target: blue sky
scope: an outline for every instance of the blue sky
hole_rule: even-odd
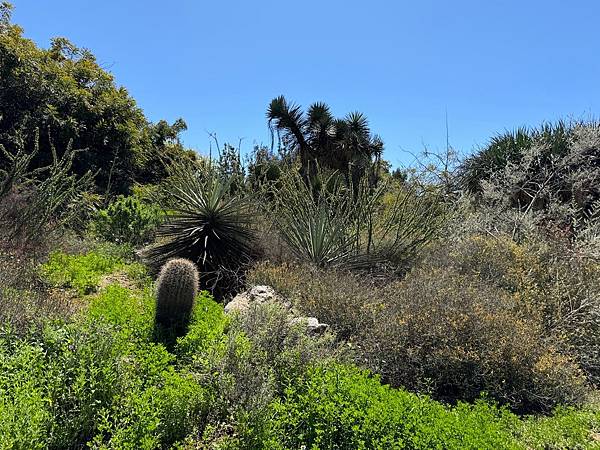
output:
[[[126,87],[151,120],[185,118],[189,129],[183,136],[184,144],[205,152],[209,142],[208,132],[215,132],[221,142],[242,143],[242,150],[249,150],[255,142],[271,143],[265,117],[266,106],[273,97],[281,94],[305,106],[316,100],[327,102],[337,116],[357,109],[368,116],[373,131],[381,135],[386,144],[385,157],[396,166],[412,161],[407,152],[420,152],[425,144],[431,150],[444,149],[446,140],[445,118],[448,114],[450,144],[463,153],[471,152],[497,132],[562,117],[584,118],[597,117],[600,110],[600,2],[594,0],[450,1],[283,1],[119,0],[87,1],[77,0],[11,0],[15,8],[13,20],[25,29],[25,35],[45,47],[52,36],[63,36],[92,51],[103,66],[114,74],[118,83]]]

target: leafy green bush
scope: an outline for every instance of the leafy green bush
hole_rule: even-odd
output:
[[[153,297],[151,291],[133,293],[114,284],[92,299],[88,313],[78,321],[68,325],[47,324],[42,333],[21,338],[5,333],[0,336],[0,423],[0,442],[19,448],[73,448],[89,443],[94,447],[111,448],[161,448],[179,441],[201,424],[209,401],[209,395],[193,376],[183,369],[176,371],[173,365],[174,357],[160,345],[152,344]],[[20,419],[23,411],[30,412],[27,423]]]
[[[512,449],[587,448],[594,443],[589,431],[598,428],[598,412],[558,409],[552,417],[520,419],[515,415],[484,400],[479,400],[472,404],[460,403],[453,407],[445,406],[430,399],[380,384],[379,379],[368,372],[355,367],[336,364],[310,367],[303,376],[289,381],[282,397],[275,400],[269,405],[268,420],[261,423],[249,422],[234,439],[222,439],[226,444],[223,448],[264,448],[281,449],[285,448],[370,449],[428,449],[433,448],[456,449]]]
[[[305,377],[289,385],[282,400],[275,401],[271,406],[273,416],[273,427],[269,430],[270,440],[280,448],[327,448],[331,449],[362,448],[406,448],[419,449],[442,448],[452,449],[509,448],[519,448],[510,431],[516,418],[505,411],[496,409],[484,403],[479,403],[474,406],[462,404],[453,409],[447,409],[440,404],[404,391],[396,391],[380,384],[378,378],[371,378],[368,373],[352,367],[334,366],[329,368],[310,368]]]
[[[134,245],[138,245],[146,243],[152,238],[154,232],[162,220],[163,215],[162,211],[159,207],[147,204],[143,202],[135,196],[120,196],[105,209],[99,210],[95,219],[92,225],[93,231],[106,240],[119,243],[128,243]]]
[[[93,251],[83,255],[70,255],[60,252],[53,252],[50,256],[48,262],[41,267],[42,274],[51,283],[63,287],[68,287],[75,288],[80,294],[88,294],[95,291],[103,275],[106,275],[124,266],[123,262],[119,258],[101,253]]]

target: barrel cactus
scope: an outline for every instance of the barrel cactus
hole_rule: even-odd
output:
[[[184,334],[187,330],[191,316],[195,298],[198,292],[199,275],[196,265],[187,259],[178,258],[169,260],[161,269],[157,282],[155,324],[156,329],[175,337]]]

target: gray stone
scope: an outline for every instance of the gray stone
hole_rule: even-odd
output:
[[[304,323],[306,327],[307,332],[310,334],[321,334],[328,330],[329,326],[328,324],[322,323],[315,317],[295,317],[290,322],[291,324]]]
[[[314,335],[322,334],[329,329],[329,324],[321,323],[316,317],[303,317],[294,309],[289,301],[278,295],[272,287],[264,285],[257,285],[248,290],[237,295],[225,306],[225,313],[245,313],[254,305],[261,305],[267,303],[274,303],[283,307],[288,313],[290,317],[289,324],[296,324],[301,323],[305,324],[307,333]]]
[[[272,287],[263,285],[258,285],[245,292],[236,295],[225,307],[225,312],[229,313],[234,311],[241,312],[246,312],[252,304],[258,305],[270,302],[279,303],[287,309],[291,309],[291,305],[279,296]]]

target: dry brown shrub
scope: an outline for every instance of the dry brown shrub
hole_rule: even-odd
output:
[[[507,235],[474,235],[437,248],[422,261],[423,266],[450,269],[463,275],[474,276],[482,283],[500,289],[513,299],[521,314],[536,322],[545,338],[554,339],[561,352],[570,355],[581,367],[592,382],[596,384],[600,383],[600,288],[600,261],[568,239],[555,235],[550,238],[546,236],[528,239],[522,243],[516,243]]]
[[[79,302],[68,292],[57,289],[53,289],[46,285],[40,277],[37,269],[39,261],[30,256],[19,253],[12,253],[0,250],[0,325],[4,327],[9,326],[14,332],[21,333],[32,327],[38,326],[45,319],[64,319],[70,317],[79,306]]]
[[[512,263],[505,265],[506,261],[497,260],[480,274],[466,273],[447,260],[439,259],[436,266],[430,262],[414,269],[404,280],[382,283],[364,275],[318,270],[305,266],[259,264],[249,275],[250,283],[268,284],[292,300],[298,309],[333,325],[340,338],[347,340],[355,348],[359,363],[381,374],[385,382],[429,394],[444,401],[474,400],[483,392],[518,411],[546,410],[557,404],[579,402],[587,392],[585,375],[557,337],[547,334],[538,314],[530,315],[530,308],[523,308],[522,292],[517,285],[513,294],[509,288],[522,276]],[[496,277],[502,288],[484,280],[478,275]]]
[[[412,390],[429,392],[436,398],[452,402],[458,400],[475,400],[482,392],[518,411],[546,410],[558,404],[579,402],[586,393],[586,380],[578,366],[568,357],[558,351],[554,340],[547,338],[538,322],[521,313],[518,305],[511,296],[499,289],[483,284],[474,277],[465,276],[446,269],[416,269],[398,287],[396,294],[376,317],[371,328],[356,338],[364,364],[383,375],[384,380],[395,386],[404,386]]]
[[[295,307],[307,315],[316,317],[322,322],[332,325],[340,339],[348,339],[355,335],[361,330],[370,326],[374,311],[381,307],[384,299],[382,292],[383,288],[371,278],[360,274],[336,270],[320,270],[308,265],[291,265],[287,264],[275,265],[264,262],[255,266],[248,276],[248,282],[255,285],[263,284],[272,286],[278,292],[291,300]]]

